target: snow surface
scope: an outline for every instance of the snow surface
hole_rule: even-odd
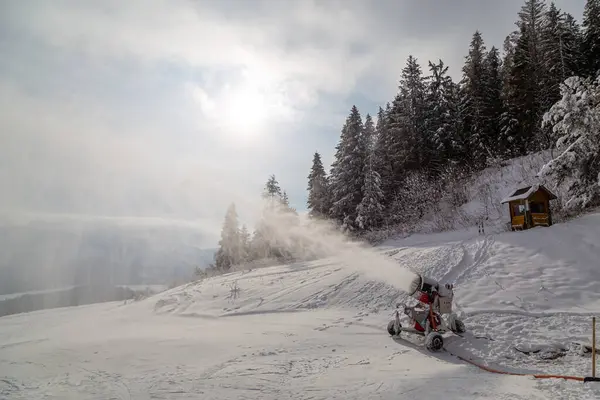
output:
[[[459,360],[458,355],[504,371],[589,376],[592,356],[580,345],[591,342],[591,316],[600,312],[600,292],[597,288],[600,275],[600,214],[593,214],[562,224],[525,231],[479,236],[476,229],[432,235],[416,235],[400,240],[388,241],[371,253],[368,249],[355,250],[369,255],[352,258],[348,255],[315,261],[236,272],[184,285],[137,302],[100,304],[35,312],[0,318],[0,399],[413,399],[417,398],[468,399],[600,399],[600,385],[555,379],[537,380],[532,377],[491,374]],[[455,310],[465,322],[468,331],[463,338],[448,335],[443,353],[431,353],[423,348],[423,338],[410,335],[394,341],[385,331],[396,303],[408,300],[392,274],[406,278],[411,270],[455,285]],[[359,270],[354,260],[369,260]]]

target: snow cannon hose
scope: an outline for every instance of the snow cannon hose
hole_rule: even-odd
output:
[[[532,376],[537,379],[561,379],[578,381],[583,382],[600,382],[600,378],[594,377],[583,377],[563,375],[545,374],[532,374],[503,371],[491,368],[477,363],[471,360],[461,356],[455,355],[458,358],[479,368],[488,372],[507,375],[522,376]]]

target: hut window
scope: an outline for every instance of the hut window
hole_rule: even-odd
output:
[[[516,204],[514,205],[513,206],[513,212],[515,216],[525,215],[524,214],[525,210],[525,206],[522,204]]]
[[[530,209],[532,213],[546,213],[544,203],[530,203]]]

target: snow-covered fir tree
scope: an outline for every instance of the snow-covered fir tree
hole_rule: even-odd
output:
[[[335,159],[332,165],[331,176],[331,185],[332,199],[331,216],[342,224],[344,229],[355,229],[356,210],[362,199],[362,189],[364,181],[363,169],[365,161],[366,152],[364,147],[362,118],[357,107],[353,106],[342,130],[340,141],[336,147]]]
[[[472,38],[468,54],[463,69],[463,77],[461,83],[461,99],[463,114],[464,129],[468,132],[469,138],[470,152],[464,156],[470,156],[470,160],[478,167],[483,167],[488,154],[488,144],[489,140],[486,130],[487,125],[486,112],[486,89],[485,85],[486,73],[485,63],[486,49],[481,33],[477,30]]]
[[[297,212],[290,206],[288,197],[286,191],[282,189],[275,175],[271,175],[266,182],[262,195],[264,201],[264,205],[261,216],[256,225],[250,244],[250,249],[253,259],[258,259],[275,258],[282,261],[291,259],[289,250],[290,242],[287,230],[296,222]]]
[[[583,37],[581,28],[576,19],[570,13],[563,13],[562,37],[563,57],[566,71],[565,75],[566,77],[583,75],[585,71],[585,60],[582,52],[583,48]]]
[[[323,218],[328,216],[331,205],[330,201],[329,182],[322,160],[320,153],[315,152],[313,158],[313,163],[308,178],[308,192],[307,207],[309,212],[309,216],[316,218]]]
[[[579,28],[573,17],[557,8],[555,4],[551,3],[545,15],[542,31],[542,40],[541,44],[543,53],[542,97],[543,100],[542,109],[547,110],[560,99],[560,84],[568,78],[579,74],[581,67],[581,40]]]
[[[361,230],[368,230],[380,226],[383,218],[384,205],[383,204],[384,194],[381,188],[381,179],[379,173],[375,170],[373,161],[374,153],[370,151],[365,164],[364,171],[365,175],[363,189],[362,187],[363,197],[361,202],[357,208],[357,214],[356,223]]]
[[[563,186],[568,197],[565,201],[565,209],[570,210],[580,210],[584,208],[600,204],[600,76],[593,83],[591,78],[584,80],[579,77],[572,77],[567,79],[561,87],[562,98],[544,115],[544,123],[549,124],[557,140],[556,145],[559,155],[543,167],[539,174],[542,179],[547,179],[556,186]]]
[[[486,55],[484,62],[484,75],[483,79],[484,91],[484,114],[485,118],[484,123],[484,146],[486,150],[485,154],[486,158],[497,158],[501,153],[499,149],[501,133],[500,126],[501,120],[504,110],[502,96],[502,76],[500,55],[498,49],[493,46]]]
[[[218,269],[227,270],[242,261],[243,249],[238,226],[238,217],[235,204],[232,203],[227,210],[221,233],[221,238],[219,242],[219,248],[215,255],[215,265]]]
[[[543,97],[545,101],[544,108],[549,107],[557,101],[560,97],[559,85],[567,78],[566,64],[564,59],[565,55],[565,50],[563,42],[563,35],[564,17],[553,1],[545,15],[542,33],[542,43],[544,68],[544,72],[542,89],[544,93]]]
[[[584,9],[582,26],[583,30],[582,46],[586,76],[596,77],[600,72],[600,0],[587,0]]]
[[[393,191],[393,171],[394,165],[392,161],[391,146],[392,140],[389,120],[389,116],[391,112],[391,106],[389,101],[386,106],[386,110],[379,107],[376,129],[375,140],[373,146],[374,159],[373,161],[374,169],[380,175],[381,185],[384,195],[384,201],[387,205],[387,199],[390,199]]]
[[[539,115],[541,109],[540,104],[540,92],[541,86],[538,80],[539,71],[533,72],[538,66],[531,62],[529,41],[531,36],[527,32],[527,26],[523,24],[517,42],[512,60],[512,67],[507,78],[505,91],[505,114],[502,120],[502,135],[504,142],[508,144],[508,157],[515,157],[539,150],[539,141],[535,140],[539,137],[541,119]]]
[[[429,169],[432,156],[431,152],[433,147],[432,142],[425,132],[425,104],[426,92],[425,79],[417,59],[410,54],[402,71],[399,88],[399,99],[392,111],[396,125],[396,133],[401,133],[398,136],[394,135],[394,149],[398,150],[404,146],[406,157],[401,168],[413,170],[423,167]],[[396,176],[396,181],[401,181],[402,177]]]
[[[281,211],[285,213],[298,215],[297,214],[297,210],[290,205],[289,197],[287,193],[284,189],[281,198]]]
[[[450,76],[447,75],[448,68],[441,59],[436,63],[429,62],[430,76],[427,77],[427,85],[425,127],[427,137],[432,146],[431,153],[431,162],[433,170],[439,171],[441,165],[451,159],[454,155],[455,123],[455,118],[454,111],[456,107],[454,96],[454,85]]]
[[[250,248],[251,236],[246,225],[244,223],[240,230],[239,235],[241,247],[242,251],[241,250],[242,255],[241,257],[243,261],[251,261],[251,252]]]
[[[278,202],[281,200],[282,192],[280,185],[275,176],[276,175],[271,175],[268,180],[263,191],[262,195],[264,199],[274,202]]]
[[[519,117],[520,127],[518,131],[521,147],[521,155],[537,151],[549,145],[547,138],[542,129],[542,119],[544,111],[544,104],[548,104],[544,97],[543,87],[544,79],[544,64],[543,31],[547,6],[544,0],[526,0],[518,15],[520,19],[517,24],[520,28],[521,37],[516,47],[514,72],[517,76],[516,80],[520,82],[520,94],[517,98],[515,106],[521,110]]]
[[[519,38],[519,31],[514,31],[505,38],[503,46],[503,58],[501,70],[502,80],[502,91],[501,95],[503,104],[503,110],[499,124],[499,133],[497,153],[503,158],[510,158],[517,154],[514,145],[516,141],[515,136],[518,124],[517,115],[517,110],[514,104],[514,100],[516,97],[516,93],[519,89],[514,83],[513,79],[514,61],[517,43]]]
[[[365,160],[369,157],[374,148],[374,144],[376,139],[376,131],[374,123],[371,115],[367,114],[365,118],[363,132],[361,137],[362,137],[364,143],[362,145],[366,154]]]

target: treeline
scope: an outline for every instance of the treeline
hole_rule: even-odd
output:
[[[293,250],[298,247],[290,242],[290,235],[282,235],[282,230],[287,230],[297,222],[298,215],[296,210],[290,206],[287,192],[281,189],[280,185],[275,176],[271,175],[265,185],[262,195],[264,204],[261,216],[251,234],[246,225],[240,225],[235,204],[233,203],[228,207],[223,224],[218,249],[215,255],[214,263],[206,270],[198,270],[196,275],[200,275],[213,272],[218,273],[229,271],[233,266],[250,263],[255,261],[271,259],[280,262],[291,261],[294,257]]]
[[[384,224],[395,224],[418,220],[427,212],[433,212],[445,195],[450,204],[460,205],[466,199],[447,187],[462,177],[504,160],[551,148],[556,138],[552,124],[542,124],[544,115],[561,97],[561,84],[569,77],[594,77],[600,69],[600,0],[587,0],[581,26],[573,16],[542,0],[527,0],[518,13],[517,29],[506,37],[502,51],[495,47],[487,48],[482,33],[477,30],[473,35],[462,71],[462,79],[455,83],[448,74],[448,68],[442,60],[428,61],[425,72],[416,58],[409,56],[400,76],[398,91],[394,99],[378,109],[376,124],[369,113],[363,118],[357,107],[353,106],[345,122],[330,171],[326,172],[319,153],[314,153],[313,164],[308,179],[308,208],[312,217],[336,220],[345,230],[358,232],[380,228]]]
[[[416,224],[428,213],[440,213],[441,203],[457,209],[468,200],[464,181],[469,175],[512,158],[556,147],[558,156],[540,171],[540,175],[559,184],[567,182],[568,204],[587,206],[597,204],[600,197],[600,82],[591,82],[600,70],[600,0],[587,0],[581,26],[573,16],[542,0],[527,0],[518,14],[517,29],[506,37],[501,50],[493,46],[488,49],[481,32],[476,31],[472,37],[459,83],[448,76],[448,67],[442,60],[428,61],[425,71],[416,58],[409,56],[401,74],[396,96],[376,113],[376,122],[370,113],[363,117],[357,107],[353,106],[343,126],[330,171],[326,170],[319,152],[314,153],[308,180],[307,208],[312,219],[333,221],[343,229],[356,234],[376,231],[387,225],[391,226]],[[275,176],[271,176],[265,186],[263,197],[265,204],[262,217],[251,234],[245,225],[240,227],[235,205],[231,204],[227,211],[214,264],[199,274],[228,272],[236,265],[267,259],[284,262],[315,253],[314,243],[307,243],[306,235],[294,235],[293,226],[300,223],[296,211],[291,207]]]

